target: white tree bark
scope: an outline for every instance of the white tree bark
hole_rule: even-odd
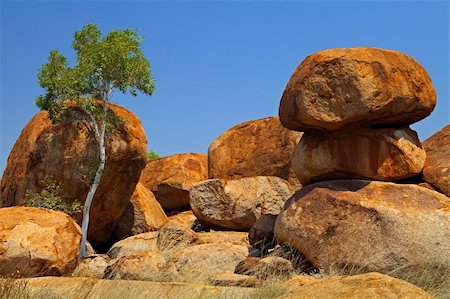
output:
[[[79,258],[83,258],[86,254],[86,246],[88,229],[89,221],[89,213],[93,198],[98,187],[105,167],[106,157],[105,140],[105,136],[107,117],[108,101],[106,96],[103,102],[103,113],[101,126],[100,133],[99,131],[97,123],[94,118],[92,118],[95,131],[96,131],[96,137],[99,137],[100,163],[97,170],[95,175],[94,180],[91,186],[85,201],[83,210],[82,231],[82,239],[80,244],[79,253]]]

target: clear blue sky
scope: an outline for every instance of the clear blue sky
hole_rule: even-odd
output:
[[[151,2],[111,1],[1,1],[1,98],[0,173],[4,169],[9,152],[24,126],[38,110],[34,105],[34,98],[43,92],[37,83],[36,74],[52,49],[57,49],[73,61],[74,53],[70,47],[74,32],[88,22],[97,23],[103,32],[130,27],[137,28],[144,37],[143,51],[150,61],[158,90],[150,97],[114,94],[114,100],[135,113],[142,121],[149,142],[148,147],[163,155],[187,152],[206,152],[210,143],[227,129],[243,121],[277,115],[280,98],[285,86],[296,67],[306,56],[321,49],[339,47],[368,46],[399,50],[416,58],[430,74],[438,94],[438,104],[431,116],[413,126],[422,141],[449,122],[449,1],[353,2],[289,1],[234,1],[230,2],[206,1]]]

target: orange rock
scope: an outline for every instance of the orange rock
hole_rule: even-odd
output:
[[[424,166],[426,155],[417,136],[416,132],[408,128],[400,129],[368,129],[349,132],[335,132],[331,133],[305,132],[292,157],[292,168],[303,185],[316,181],[346,178],[359,178],[392,181],[412,177],[420,173]]]
[[[333,276],[322,279],[315,279],[310,276],[297,276],[289,280],[284,283],[288,288],[287,292],[278,298],[285,299],[336,298],[369,298],[373,299],[400,298],[406,299],[410,298],[431,299],[435,297],[422,289],[412,284],[402,280],[378,273],[373,272],[359,275],[347,276]]]
[[[162,208],[151,191],[150,191],[140,183],[138,183],[135,190],[125,211],[115,228],[114,236],[116,240],[120,240],[129,236],[151,231],[158,230],[168,219]]]
[[[308,185],[296,193],[286,203],[275,224],[274,234],[277,241],[290,243],[301,252],[317,268],[327,273],[351,274],[372,271],[387,273],[400,269],[400,273],[420,275],[425,272],[434,277],[444,277],[450,272],[450,237],[449,233],[450,223],[450,199],[441,193],[414,185],[361,180],[335,180]]]
[[[450,125],[448,125],[442,129],[422,143],[427,155],[423,172],[424,180],[448,196],[450,196]]]
[[[153,192],[156,198],[163,208],[167,210],[181,209],[189,207],[189,191],[193,184],[207,179],[207,157],[203,154],[198,154],[190,153],[188,154],[180,154],[154,159],[150,159],[142,172],[140,180],[143,185]]]
[[[43,187],[43,181],[52,180],[59,184],[64,191],[68,201],[78,200],[84,202],[89,189],[89,178],[96,169],[99,154],[98,143],[95,138],[93,127],[84,112],[79,109],[74,109],[72,116],[56,125],[52,125],[47,116],[47,112],[39,112],[26,126],[19,137],[9,157],[8,162],[1,181],[1,193],[0,206],[20,205],[23,201],[27,190],[38,193]],[[134,190],[146,161],[146,138],[141,123],[134,114],[121,107],[111,104],[110,108],[119,121],[118,127],[107,135],[106,146],[107,161],[104,173],[92,203],[88,239],[95,248],[106,244],[112,233],[117,221],[122,215]],[[81,222],[80,214],[77,221]]]
[[[236,179],[245,177],[262,176],[277,176],[286,180],[293,186],[297,188],[301,187],[298,182],[294,174],[290,169],[290,163],[291,155],[300,139],[301,133],[290,131],[284,128],[277,117],[269,117],[261,119],[249,121],[239,124],[230,129],[217,138],[210,146],[208,150],[208,156],[209,178]]]
[[[431,113],[436,103],[436,94],[429,76],[419,63],[409,56],[399,52],[373,48],[341,48],[320,51],[309,56],[298,66],[288,83],[282,97],[279,110],[280,119],[285,127],[293,130],[304,131],[315,129],[334,131],[350,125],[408,125],[423,119]]]
[[[54,211],[35,208],[23,207],[0,208],[0,276],[11,276],[18,275],[22,277],[53,275],[59,276],[70,273],[76,266],[77,257],[81,236],[81,232],[80,228],[72,218],[63,213]]]
[[[226,181],[221,179],[212,179],[204,181],[193,186],[190,193],[190,202],[192,210],[200,222],[204,225],[211,228],[222,228],[234,230],[249,230],[259,217],[263,214],[278,214],[285,202],[293,193],[293,189],[288,182],[278,177],[270,177],[258,176]]]

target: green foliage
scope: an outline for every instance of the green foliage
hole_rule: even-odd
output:
[[[91,112],[96,119],[100,119],[101,113],[98,112],[102,108],[94,101],[99,100],[107,103],[113,90],[117,89],[124,93],[128,92],[135,96],[138,90],[150,96],[153,92],[155,87],[148,60],[143,56],[141,49],[142,37],[138,36],[135,30],[128,29],[111,31],[104,38],[95,24],[88,24],[75,33],[72,46],[76,53],[77,65],[72,68],[68,66],[67,59],[57,51],[51,51],[47,63],[43,65],[38,74],[38,79],[40,86],[46,89],[46,93],[37,97],[36,104],[41,110],[47,110],[52,121],[57,122],[63,118],[67,109],[68,101]]]
[[[147,154],[147,159],[150,160],[148,159],[160,158],[160,156],[153,150],[152,150]]]
[[[34,207],[49,209],[63,212],[69,215],[73,215],[82,211],[82,206],[80,202],[76,200],[70,204],[68,203],[64,194],[64,190],[55,181],[48,181],[42,182],[44,187],[40,193],[26,191],[26,199],[23,205]]]

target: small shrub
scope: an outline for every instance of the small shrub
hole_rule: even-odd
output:
[[[53,181],[43,181],[44,188],[39,193],[27,191],[26,194],[26,199],[24,203],[25,206],[35,207],[54,210],[63,212],[69,215],[73,215],[82,211],[82,204],[77,200],[76,200],[69,204],[66,199],[64,195],[64,190],[60,186],[60,185]]]
[[[152,150],[147,154],[147,158],[148,160],[156,158],[160,158],[160,156],[153,150]]]

